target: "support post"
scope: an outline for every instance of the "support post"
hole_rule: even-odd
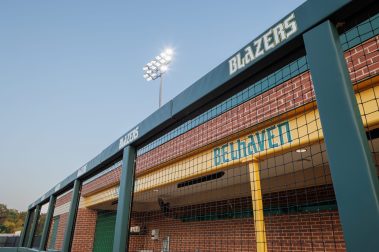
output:
[[[51,222],[53,215],[54,209],[55,207],[56,197],[55,195],[51,195],[49,201],[49,206],[45,221],[43,229],[39,250],[45,251],[44,250],[46,249],[47,245],[50,228]]]
[[[64,239],[61,252],[67,252],[71,251],[72,240],[73,238],[77,213],[79,204],[80,195],[82,184],[82,182],[78,179],[76,179],[74,183],[71,202],[68,219],[66,228],[64,236]]]
[[[160,81],[159,96],[159,108],[163,107],[162,106],[162,102],[163,88],[163,75],[162,73],[160,77]]]
[[[251,192],[252,200],[253,216],[255,233],[256,241],[257,252],[268,252],[267,247],[266,234],[264,218],[263,205],[262,197],[261,182],[259,168],[259,160],[255,159],[248,163],[250,179]]]
[[[332,178],[347,249],[349,251],[376,251],[379,246],[378,232],[379,228],[379,191],[378,180],[362,121],[354,94],[352,85],[336,28],[330,21],[326,21],[304,34],[304,39],[307,57],[310,68],[326,145]]]
[[[31,248],[33,244],[33,240],[36,229],[38,222],[39,217],[41,209],[41,205],[37,205],[35,209],[35,210],[32,223],[31,222],[31,226],[29,236],[27,243],[27,247],[30,248]]]
[[[23,227],[20,237],[19,243],[19,247],[23,247],[24,245],[24,243],[27,231],[28,225],[30,224],[31,210],[29,209],[26,214]]]
[[[134,187],[135,163],[135,159],[136,155],[135,148],[131,146],[124,147],[123,157],[123,161],[121,177],[119,191],[119,198],[118,202],[115,229],[115,233],[113,247],[113,252],[121,252],[128,251],[130,220],[131,216]]]

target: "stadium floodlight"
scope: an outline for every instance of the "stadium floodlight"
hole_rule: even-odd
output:
[[[161,53],[145,65],[143,68],[144,73],[143,76],[147,81],[156,80],[154,79],[160,78],[160,82],[159,101],[159,107],[163,106],[162,105],[162,98],[163,78],[163,74],[168,71],[168,66],[171,62],[174,53],[172,49],[168,48],[169,49],[166,49]]]

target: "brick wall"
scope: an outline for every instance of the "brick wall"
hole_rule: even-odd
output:
[[[97,211],[85,208],[79,208],[78,210],[76,222],[72,247],[72,252],[92,251],[96,225],[97,215]],[[68,217],[68,212],[59,215],[59,220],[54,249],[59,250],[62,248],[64,237],[65,230],[67,225]],[[52,232],[52,228],[54,224],[54,218],[50,226],[50,231],[48,241],[48,248],[52,247],[51,246]]]
[[[162,250],[162,238],[170,236],[170,251],[192,251],[218,251],[223,252],[240,251],[256,251],[254,228],[254,223],[251,216],[231,218],[239,212],[251,209],[252,204],[251,197],[245,197],[235,199],[174,208],[164,215],[161,211],[133,213],[132,220],[132,225],[146,226],[147,233],[143,235],[132,235],[129,244],[130,251],[135,251],[143,249],[158,251]],[[279,207],[284,208],[295,205],[299,206],[305,203],[310,204],[335,200],[334,191],[331,185],[320,186],[266,194],[263,198],[265,210],[273,210],[265,213],[266,234],[269,251],[345,251],[345,244],[337,210],[319,210],[315,212],[302,213],[280,214],[275,210]],[[229,216],[218,220],[197,219],[196,216],[207,217],[213,213],[219,216]],[[159,229],[159,241],[150,240],[151,229]],[[227,215],[228,211],[234,215]]]
[[[72,192],[68,192],[68,193],[58,198],[57,198],[55,206],[58,207],[62,205],[71,201],[72,196]]]
[[[148,170],[162,163],[172,160],[206,145],[253,126],[271,118],[289,111],[313,100],[314,98],[309,72],[306,72],[302,74],[238,106],[203,124],[148,152],[138,157],[137,160],[136,170],[137,174]]]
[[[81,193],[84,197],[95,193],[100,190],[113,186],[119,183],[120,178],[121,174],[121,166],[120,166],[100,177],[95,179],[87,184],[83,185],[82,191]]]
[[[371,76],[377,75],[379,72],[379,36],[376,36],[355,47],[351,49],[345,53],[345,57],[347,62],[348,68],[351,78],[352,82],[357,82]]]
[[[73,239],[72,250],[70,251],[75,252],[92,251],[95,234],[96,223],[97,217],[97,211],[89,209],[84,208],[80,208],[78,211],[77,218],[75,226],[74,238]]]
[[[68,213],[63,213],[65,214],[61,214],[59,218],[59,222],[56,236],[54,249],[56,250],[60,250],[62,248],[64,237],[65,230],[67,225],[68,215]],[[49,233],[48,247],[49,249],[51,246],[51,238],[52,232]],[[54,225],[54,219],[50,228],[50,232],[52,230],[52,226]]]
[[[170,252],[176,252],[195,251],[204,252],[208,251],[229,252],[233,251],[246,252],[256,251],[254,228],[253,220],[250,218],[195,222],[185,222],[165,217],[161,214],[145,220],[148,231],[148,235],[135,235],[131,236],[129,247],[130,251],[134,252],[143,249],[147,249],[155,251],[161,251],[162,247],[162,239],[168,235],[170,238]],[[341,227],[337,211],[324,211],[317,213],[307,213],[271,216],[265,216],[268,251],[274,251],[292,252],[297,251],[345,251],[345,246]],[[156,241],[151,240],[150,233],[152,229],[159,229],[160,240]],[[139,222],[135,220],[136,225]]]

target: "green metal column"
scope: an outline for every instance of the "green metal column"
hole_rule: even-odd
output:
[[[32,248],[33,240],[36,228],[37,228],[38,221],[41,209],[41,205],[37,205],[35,209],[35,211],[32,223],[31,222],[31,227],[30,231],[29,236],[26,247]]]
[[[27,212],[27,213],[25,217],[23,228],[20,236],[19,245],[21,247],[23,247],[24,243],[27,230],[27,228],[30,222],[31,212],[30,208]]]
[[[50,226],[54,211],[56,199],[56,197],[55,195],[51,195],[49,201],[49,206],[45,221],[43,229],[43,231],[40,244],[40,250],[45,250],[47,245],[49,233]]]
[[[61,252],[69,252],[71,249],[72,242],[75,226],[76,217],[78,209],[79,203],[80,195],[82,184],[81,180],[76,179],[74,183],[71,202],[68,219],[66,228],[64,236],[64,239]]]
[[[135,161],[136,155],[135,148],[131,146],[124,147],[123,158],[122,172],[121,176],[119,192],[119,197],[117,211],[114,240],[113,245],[113,252],[121,252],[128,251],[130,220],[132,209],[132,204],[134,188]]]
[[[379,247],[378,235],[379,231],[379,188],[377,175],[360,114],[358,109],[346,63],[335,26],[330,21],[326,21],[304,34],[304,39],[307,57],[311,73],[325,139],[334,188],[336,195],[340,218],[348,251],[377,251]]]

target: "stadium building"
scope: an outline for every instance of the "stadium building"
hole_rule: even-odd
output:
[[[0,248],[0,251],[93,251],[172,252],[177,251],[206,252],[259,251],[379,251],[379,151],[379,3],[375,1],[351,1],[347,0],[323,1],[309,0],[282,19],[117,140],[102,152],[30,205],[18,248]],[[41,214],[41,209],[46,209],[46,214]]]

